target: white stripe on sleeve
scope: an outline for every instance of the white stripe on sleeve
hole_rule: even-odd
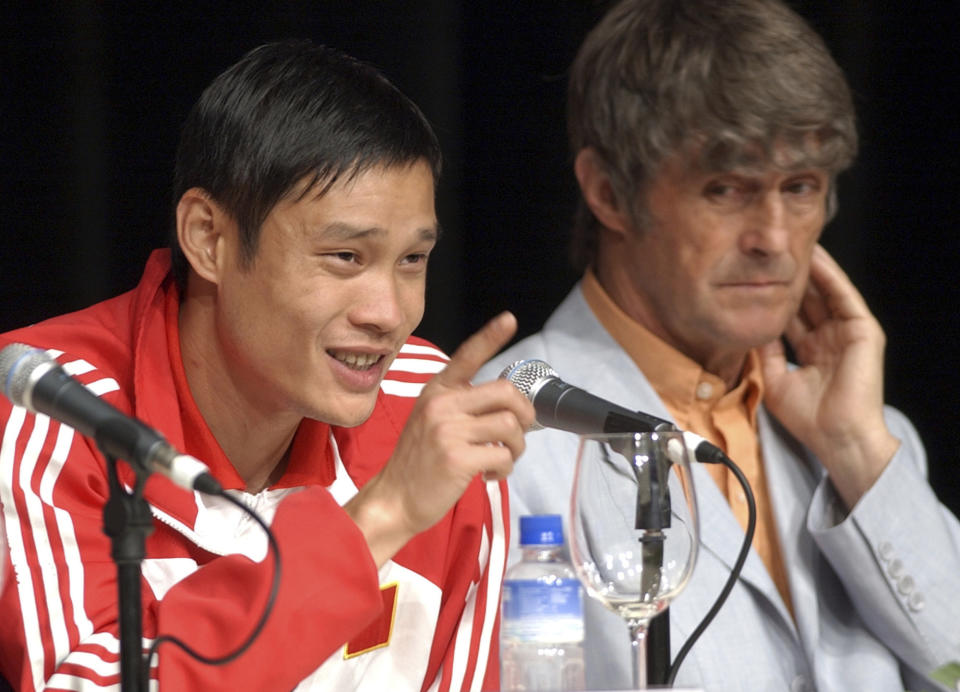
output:
[[[422,345],[406,343],[401,348],[399,352],[402,354],[428,355],[437,357],[448,361],[448,356],[438,348]]]
[[[12,409],[4,430],[3,440],[0,446],[0,496],[4,509],[9,552],[16,579],[21,610],[21,616],[24,622],[27,653],[30,661],[34,690],[41,690],[43,683],[43,647],[38,635],[39,629],[35,595],[19,519],[15,510],[15,500],[13,494],[14,482],[13,478],[16,442],[21,432],[27,412],[24,408],[15,405]]]
[[[397,358],[392,363],[389,370],[397,372],[424,373],[434,374],[440,372],[446,367],[447,363],[436,360],[412,358]]]

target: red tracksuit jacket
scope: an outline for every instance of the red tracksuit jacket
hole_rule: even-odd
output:
[[[444,354],[426,342],[411,337],[385,377],[373,415],[363,425],[347,430],[305,419],[296,434],[287,471],[277,484],[256,495],[249,494],[197,411],[182,370],[177,329],[178,297],[165,250],[152,255],[137,289],[90,308],[3,335],[0,344],[23,342],[52,351],[67,371],[112,404],[161,431],[176,448],[205,462],[220,482],[268,520],[281,546],[283,577],[275,607],[262,634],[245,654],[225,666],[203,666],[170,644],[161,644],[150,674],[162,690],[472,690],[498,687],[498,600],[506,556],[508,521],[505,483],[474,481],[457,505],[437,525],[412,540],[377,572],[360,531],[340,506],[385,464],[423,383],[446,362]],[[19,689],[99,690],[120,682],[116,571],[102,527],[102,508],[108,496],[105,463],[94,443],[44,415],[35,416],[0,397],[0,494],[9,548],[7,576],[0,595],[0,672]],[[181,490],[162,476],[152,475],[145,488],[155,522],[142,568],[144,646],[159,634],[174,634],[208,657],[226,654],[244,639],[259,616],[270,585],[272,566],[261,529],[227,501]]]

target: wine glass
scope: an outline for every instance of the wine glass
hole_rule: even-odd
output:
[[[694,457],[681,432],[654,432],[581,435],[571,500],[570,547],[573,566],[587,593],[624,619],[629,627],[634,657],[634,684],[636,689],[646,689],[646,633],[651,619],[664,610],[686,585],[694,567],[699,541],[699,528],[691,467]]]

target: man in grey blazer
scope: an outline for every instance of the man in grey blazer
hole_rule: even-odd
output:
[[[927,486],[925,451],[908,419],[882,403],[884,333],[856,289],[817,241],[835,206],[835,178],[857,154],[852,100],[843,75],[819,38],[802,19],[777,0],[623,0],[587,36],[570,72],[568,123],[582,201],[573,239],[574,257],[586,274],[539,332],[503,353],[482,370],[478,379],[490,379],[517,359],[544,359],[566,380],[612,402],[666,418],[711,440],[744,468],[758,498],[758,531],[744,569],[725,606],[681,666],[676,684],[718,691],[937,689],[930,672],[960,657],[960,526]],[[746,511],[741,493],[724,471],[697,465],[694,478],[701,511],[702,546],[693,578],[670,609],[673,654],[701,621],[726,581],[743,539]],[[567,512],[577,439],[570,433],[547,430],[527,435],[527,448],[510,479],[512,515]],[[587,620],[587,678],[590,689],[623,689],[631,686],[631,655],[626,626],[619,617],[590,602]],[[787,365],[781,337],[791,344],[799,364]]]

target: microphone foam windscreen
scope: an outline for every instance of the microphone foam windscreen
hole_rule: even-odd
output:
[[[15,404],[23,406],[24,396],[30,383],[31,378],[38,366],[54,361],[45,351],[20,343],[12,343],[0,350],[0,377],[2,377],[4,394]]]

